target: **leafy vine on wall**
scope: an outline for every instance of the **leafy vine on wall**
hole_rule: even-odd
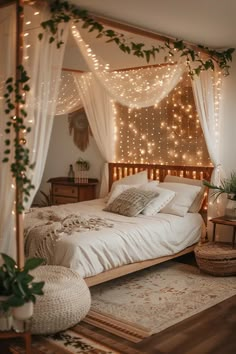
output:
[[[42,28],[50,33],[49,43],[56,41],[58,49],[63,43],[62,38],[63,30],[59,30],[59,24],[65,22],[73,21],[76,23],[81,22],[83,23],[82,27],[88,29],[89,32],[97,32],[96,38],[106,37],[108,42],[113,42],[117,45],[119,49],[125,53],[132,54],[138,57],[145,58],[148,63],[152,57],[154,60],[157,54],[163,51],[172,57],[177,52],[181,56],[186,58],[186,62],[190,76],[199,75],[201,71],[214,70],[216,64],[222,71],[225,76],[229,75],[230,64],[228,63],[232,61],[232,54],[236,48],[229,48],[223,51],[219,51],[200,45],[197,46],[200,51],[204,51],[206,59],[203,59],[199,53],[199,51],[194,49],[182,40],[177,39],[172,41],[167,39],[162,45],[154,46],[154,45],[150,48],[146,48],[144,43],[136,43],[132,41],[131,42],[122,34],[117,32],[112,29],[106,29],[103,25],[92,18],[85,9],[81,9],[73,4],[66,1],[54,0],[50,5],[51,18],[48,20],[41,23]],[[39,33],[40,41],[43,37],[43,33]],[[195,64],[193,69],[191,63]]]

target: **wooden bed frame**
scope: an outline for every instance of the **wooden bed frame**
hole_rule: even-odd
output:
[[[179,166],[173,165],[169,166],[165,165],[147,164],[116,163],[109,163],[109,191],[113,182],[122,178],[142,171],[147,170],[148,178],[150,180],[158,180],[162,182],[167,174],[171,175],[195,179],[206,180],[210,181],[211,175],[214,167],[190,166]],[[165,256],[149,260],[132,263],[106,271],[97,275],[85,278],[86,283],[89,287],[100,283],[108,281],[139,270],[155,265],[191,252],[193,251],[195,244],[173,255]],[[207,209],[207,193],[206,191],[205,200],[202,208]]]

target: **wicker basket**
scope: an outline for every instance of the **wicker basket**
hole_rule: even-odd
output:
[[[45,281],[43,296],[38,296],[35,304],[31,332],[34,334],[52,334],[66,329],[73,326],[79,322],[85,317],[89,310],[91,305],[91,298],[89,289],[84,281],[77,272],[62,266],[49,266],[45,265],[39,267],[31,272],[37,281]]]
[[[236,274],[236,249],[232,247],[232,243],[212,242],[201,244],[195,247],[194,251],[197,263],[200,269],[205,272],[217,276],[228,276]]]

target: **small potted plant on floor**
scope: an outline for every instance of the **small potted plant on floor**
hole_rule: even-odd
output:
[[[1,302],[1,310],[6,313],[11,310],[12,314],[15,319],[23,321],[33,316],[33,304],[35,303],[37,295],[43,295],[43,290],[44,282],[34,282],[34,277],[30,273],[30,271],[36,268],[43,263],[44,260],[40,258],[33,258],[26,260],[25,264],[23,269],[19,269],[14,259],[3,253],[0,253],[4,263],[0,266],[0,296],[4,296]]]
[[[203,182],[205,186],[206,186],[210,189],[214,190],[213,194],[216,198],[217,199],[222,193],[226,193],[228,201],[226,206],[225,213],[225,217],[230,220],[236,220],[236,171],[232,172],[229,178],[227,178],[223,179],[220,186],[217,186],[206,181]]]

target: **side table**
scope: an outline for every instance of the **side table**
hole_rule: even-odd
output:
[[[31,333],[29,332],[18,333],[13,331],[5,331],[1,332],[0,333],[0,342],[2,338],[3,339],[7,340],[11,338],[23,337],[22,338],[24,339],[25,343],[25,353],[27,354],[31,354]]]
[[[236,219],[235,221],[231,220],[227,220],[224,216],[219,216],[221,217],[217,217],[210,220],[213,224],[213,242],[215,241],[216,225],[218,224],[231,226],[233,227],[232,242],[232,247],[233,249],[235,245],[236,231]]]

